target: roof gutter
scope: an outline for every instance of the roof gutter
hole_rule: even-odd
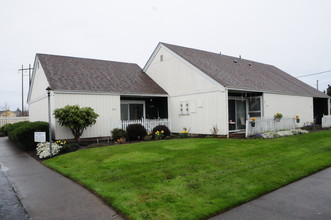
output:
[[[153,94],[143,93],[139,94],[123,93],[105,92],[86,91],[73,91],[57,90],[52,91],[56,94],[72,94],[89,95],[106,95],[123,96],[140,96],[157,97],[168,97],[168,94]]]
[[[281,93],[273,91],[263,90],[257,90],[243,89],[233,88],[227,87],[228,90],[242,91],[251,92],[258,92],[274,94],[284,95],[299,96],[305,97],[322,98],[329,98],[331,97],[322,96],[306,95],[297,94],[285,93]]]

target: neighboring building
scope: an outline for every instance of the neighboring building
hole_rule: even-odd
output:
[[[35,60],[31,86],[28,97],[28,101],[30,114],[30,121],[48,121],[48,105],[46,89],[49,85],[52,89],[51,96],[51,112],[53,113],[54,109],[77,104],[82,107],[92,107],[99,116],[95,125],[86,129],[81,138],[96,137],[104,137],[109,136],[112,129],[118,126],[119,120],[132,120],[144,118],[167,118],[167,93],[154,82],[150,77],[143,73],[141,68],[136,64],[107,61],[41,54],[37,54]],[[56,139],[68,139],[73,137],[70,130],[57,124],[52,115],[52,123]]]
[[[275,113],[281,113],[286,117],[294,118],[296,114],[300,116],[301,124],[315,121],[320,124],[323,113],[328,116],[330,109],[328,96],[273,66],[252,61],[194,49],[162,43],[159,43],[143,70],[168,93],[169,117],[172,132],[181,132],[184,127],[189,128],[191,133],[210,134],[213,127],[217,125],[220,135],[226,135],[232,130],[244,129],[246,121],[249,117],[259,117],[272,118]]]
[[[9,110],[5,110],[7,111],[0,111],[0,117],[16,117],[16,114],[13,112]]]
[[[112,129],[120,126],[119,122],[123,120],[169,118],[171,124],[170,128],[173,133],[180,133],[184,127],[189,129],[190,133],[203,134],[210,134],[213,127],[217,126],[219,135],[227,135],[232,131],[244,129],[246,125],[246,120],[252,117],[259,117],[272,118],[275,113],[280,112],[286,117],[294,118],[298,114],[301,120],[300,126],[307,122],[320,122],[323,114],[329,115],[330,108],[329,97],[279,69],[273,66],[243,59],[163,43],[159,43],[143,70],[135,64],[60,56],[41,54],[37,54],[35,60],[31,86],[28,98],[30,114],[30,121],[48,121],[48,111],[46,87],[50,86],[53,90],[51,94],[51,112],[64,106],[77,104],[83,107],[87,106],[91,107],[100,115],[95,125],[84,132],[82,138],[109,136]],[[70,131],[64,127],[58,125],[52,116],[53,129],[56,139],[72,138]]]

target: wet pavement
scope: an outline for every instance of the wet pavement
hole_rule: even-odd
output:
[[[78,220],[91,219],[110,219],[114,220],[123,219],[112,208],[104,204],[102,200],[78,184],[44,166],[24,152],[19,149],[10,142],[7,137],[0,137],[0,162],[3,168],[1,179],[8,190],[3,190],[4,195],[8,195],[7,208],[0,208],[8,213],[11,208],[12,216],[7,219],[24,219],[24,216],[20,218],[21,212],[16,211],[17,200],[12,200],[15,191],[29,217],[34,220],[53,220],[80,219]],[[10,188],[15,190],[10,193]],[[4,178],[3,174],[7,177]],[[0,198],[2,199],[2,194]],[[0,218],[2,220],[2,215]]]
[[[24,209],[14,190],[9,182],[7,178],[4,174],[2,170],[6,169],[5,168],[1,166],[1,163],[0,166],[0,215],[0,219],[3,220],[27,220],[28,218],[27,214]]]

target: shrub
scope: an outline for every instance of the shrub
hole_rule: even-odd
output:
[[[153,128],[152,133],[152,137],[155,138],[155,134],[158,130],[160,134],[163,130],[163,137],[170,136],[170,131],[168,127],[164,125],[157,125],[157,126]]]
[[[7,125],[5,125],[1,127],[0,128],[0,137],[7,136],[7,134],[5,134],[5,127]]]
[[[126,131],[123,131],[125,130],[118,128],[116,128],[111,131],[112,135],[112,140],[115,141],[116,141],[121,138],[126,138],[127,134],[126,135]]]
[[[31,123],[28,121],[21,121],[23,122],[19,122],[12,124],[7,124],[1,127],[1,130],[5,136],[8,136],[8,133],[13,130],[25,124]]]
[[[27,151],[36,149],[37,142],[34,142],[34,132],[46,132],[46,137],[48,140],[48,131],[49,127],[47,122],[42,122],[39,121],[35,122],[24,122],[16,123],[9,127],[8,132],[8,136],[10,140],[23,150]]]
[[[300,129],[292,129],[288,130],[284,130],[275,132],[267,132],[263,134],[261,134],[261,137],[265,139],[271,139],[276,138],[289,136],[294,135],[303,134],[308,133],[308,131]]]
[[[43,143],[39,143],[37,144],[36,153],[37,155],[40,159],[50,157],[50,144],[49,142],[45,142]],[[62,145],[59,145],[55,143],[52,143],[52,155],[55,155],[59,153],[62,147]]]
[[[64,144],[60,150],[60,153],[67,153],[75,151],[79,149],[80,145],[77,143],[70,143],[68,144]]]
[[[146,130],[143,125],[139,124],[132,124],[128,126],[126,130],[128,139],[131,141],[134,140],[143,140],[143,139],[147,134]]]
[[[77,105],[73,105],[73,106],[68,105],[62,108],[55,109],[53,113],[59,124],[62,126],[68,127],[71,131],[76,141],[79,142],[82,134],[85,129],[95,124],[97,119],[99,115],[93,111],[95,110],[90,107],[82,107],[82,108]]]

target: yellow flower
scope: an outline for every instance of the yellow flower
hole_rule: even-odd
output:
[[[162,133],[164,133],[163,129],[161,132]]]
[[[161,132],[158,131],[156,131],[155,134],[157,135]]]
[[[66,141],[64,141],[64,144],[66,144]]]
[[[299,119],[299,117],[300,116],[296,115],[296,119]]]
[[[256,119],[255,117],[250,119],[253,121],[257,120]]]

